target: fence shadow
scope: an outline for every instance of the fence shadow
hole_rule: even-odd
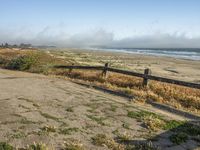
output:
[[[177,108],[174,108],[171,106],[159,103],[149,100],[145,102],[148,102],[146,103],[152,105],[153,107],[161,110],[166,111],[170,113],[172,113],[186,118],[190,120],[195,120],[200,121],[200,116],[194,115],[196,114],[191,114],[191,113],[176,109]]]
[[[173,128],[167,131],[165,131],[160,134],[150,138],[151,139],[143,140],[132,140],[123,142],[123,144],[127,145],[131,147],[132,146],[139,145],[138,150],[154,150],[159,149],[164,150],[162,149],[171,150],[200,150],[200,116],[195,115],[187,112],[182,111],[166,105],[154,102],[149,100],[147,103],[158,109],[172,113],[186,118],[189,120],[195,120],[186,122],[175,128]],[[133,98],[135,98],[127,95],[116,92],[109,90],[96,86],[80,82],[75,82],[74,80],[74,83],[90,88],[91,87],[101,91],[105,92],[126,98],[129,100]],[[117,139],[115,140],[119,142],[120,143]]]
[[[151,150],[155,149],[168,150],[199,150],[200,148],[200,121],[195,121],[191,122],[188,122],[184,123],[177,127],[164,132],[149,139],[145,140],[128,140],[123,142],[119,142],[130,147],[134,145],[134,146],[139,144],[138,149],[145,149]]]

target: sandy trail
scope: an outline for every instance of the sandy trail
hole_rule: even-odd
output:
[[[62,147],[63,142],[69,138],[80,139],[83,144],[87,145],[87,149],[101,149],[101,147],[94,146],[91,142],[91,137],[99,133],[106,133],[111,136],[113,136],[113,132],[117,130],[120,132],[128,132],[133,135],[141,136],[138,140],[145,139],[141,135],[148,131],[143,126],[135,120],[127,117],[127,111],[137,111],[140,109],[150,110],[169,117],[169,116],[174,119],[184,119],[184,118],[158,110],[146,105],[135,104],[130,102],[126,99],[112,95],[93,89],[84,87],[65,80],[49,77],[42,75],[12,71],[0,69],[0,124],[1,122],[0,131],[0,141],[6,141],[18,147],[22,147],[35,141],[38,142],[43,142],[53,147],[58,148]],[[56,128],[56,132],[44,132],[43,129],[46,126],[52,126]],[[156,142],[163,147],[168,146],[173,144],[162,138],[162,142]],[[65,134],[62,133],[63,129],[73,129],[73,130]],[[129,130],[122,127],[123,123],[129,125]],[[187,143],[181,147],[187,147]]]

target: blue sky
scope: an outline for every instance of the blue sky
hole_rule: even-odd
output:
[[[4,42],[7,41],[13,43],[26,42],[30,42],[34,44],[51,44],[67,46],[74,45],[81,45],[85,46],[94,45],[118,44],[124,41],[130,41],[134,44],[127,44],[129,47],[139,46],[133,43],[139,40],[140,44],[144,40],[148,40],[150,46],[154,47],[160,45],[152,45],[158,38],[166,41],[160,41],[161,44],[160,47],[166,47],[167,44],[171,44],[175,47],[182,46],[179,40],[188,41],[188,45],[184,45],[183,47],[189,47],[192,43],[195,47],[199,47],[198,43],[193,43],[200,38],[200,0],[118,0],[0,0],[0,42]],[[178,39],[176,43],[170,43],[170,41],[174,41],[174,39]]]

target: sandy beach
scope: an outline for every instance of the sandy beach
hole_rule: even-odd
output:
[[[96,50],[76,49],[63,49],[59,50],[53,50],[54,56],[56,53],[57,57],[59,57],[64,59],[70,57],[75,59],[78,63],[85,65],[102,65],[107,62],[109,62],[111,67],[115,67],[123,69],[130,70],[138,72],[143,72],[145,68],[150,68],[152,72],[153,76],[154,75],[175,79],[192,82],[196,83],[200,83],[200,61],[191,60],[176,58],[160,56],[154,56],[138,54],[133,54],[121,52],[112,52]]]

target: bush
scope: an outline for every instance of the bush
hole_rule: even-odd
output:
[[[178,145],[182,144],[180,143],[185,143],[188,139],[188,137],[186,133],[176,133],[178,134],[174,134],[170,136],[170,141]]]
[[[5,142],[0,142],[0,150],[13,150],[13,147]]]
[[[20,70],[20,71],[29,70],[37,61],[37,57],[34,55],[25,55],[23,56],[19,56],[16,58],[11,59],[7,65],[6,66],[7,69]]]
[[[0,56],[0,65],[3,65],[7,63],[7,60]]]

